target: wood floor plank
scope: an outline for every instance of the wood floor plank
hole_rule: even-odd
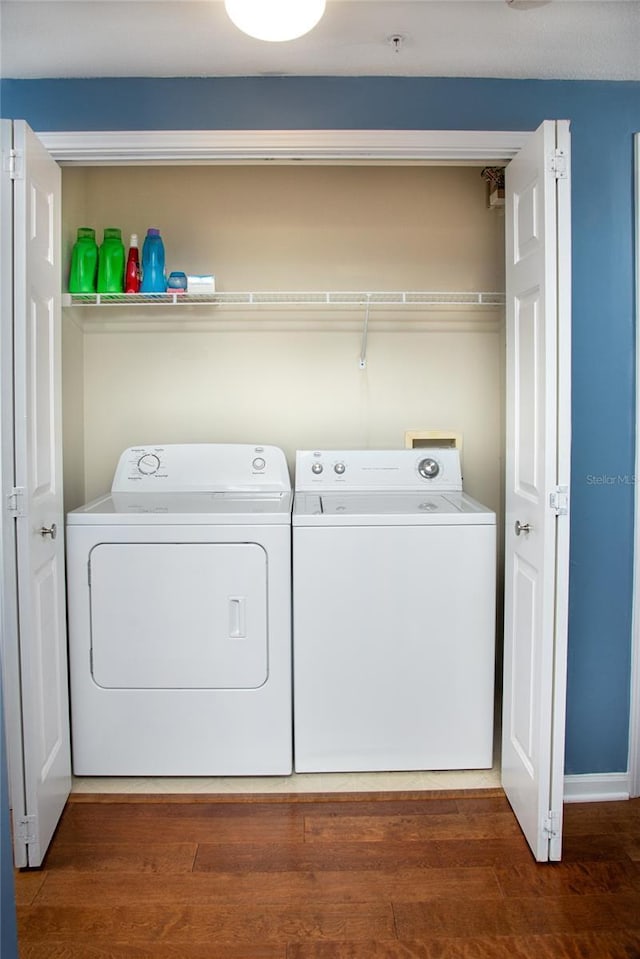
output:
[[[636,840],[634,837],[628,837],[625,835],[623,842],[623,846],[628,857],[635,862],[640,862],[640,838]]]
[[[450,869],[396,868],[386,870],[262,873],[199,873],[181,876],[128,874],[125,881],[117,875],[96,874],[89,885],[84,875],[52,874],[35,900],[36,905],[50,906],[89,905],[94,902],[113,907],[140,904],[195,905],[253,905],[282,903],[304,907],[310,903],[359,903],[401,901],[428,901],[432,899],[503,898],[493,869],[480,867]]]
[[[129,843],[73,843],[55,842],[47,856],[46,865],[47,869],[59,873],[140,873],[146,874],[165,873],[188,873],[192,871],[198,848],[197,843],[147,843],[140,845]]]
[[[286,843],[243,843],[199,844],[193,870],[207,872],[226,872],[256,870],[260,872],[383,869],[397,866],[430,868],[435,867],[488,866],[531,861],[531,854],[524,838],[520,835],[508,839],[482,840],[374,841],[357,841]]]
[[[640,805],[637,800],[633,801],[628,801],[579,804],[569,804],[565,805],[563,829],[567,836],[579,834],[610,833],[620,832],[635,835],[640,840]]]
[[[182,944],[175,945],[156,943],[148,946],[115,941],[108,944],[101,944],[62,942],[41,942],[22,944],[20,950],[20,959],[286,959],[286,944],[251,944],[235,945],[216,943],[214,952],[209,944]]]
[[[310,815],[305,817],[305,842],[349,840],[378,841],[392,841],[400,839],[408,841],[431,839],[502,839],[517,837],[520,831],[512,814],[505,812],[491,815],[477,814],[436,816],[406,815],[367,817]]]
[[[244,806],[241,811],[217,805],[208,809],[197,804],[192,807],[178,804],[165,806],[121,805],[92,806],[79,804],[68,806],[58,828],[57,836],[61,843],[128,843],[185,842],[189,843],[230,841],[237,842],[250,842],[259,840],[279,842],[293,841],[302,838],[304,820],[301,812],[289,806],[260,807],[251,816],[251,806]]]
[[[628,850],[632,844],[630,837],[620,831],[614,835],[597,833],[563,835],[562,846],[562,862],[582,862],[625,860],[629,859]]]
[[[239,793],[170,793],[164,792],[144,793],[128,792],[91,793],[73,792],[68,799],[68,804],[134,804],[151,805],[157,803],[223,805],[244,805],[293,803],[297,805],[308,804],[342,803],[357,806],[368,801],[378,804],[389,802],[429,802],[444,799],[458,800],[464,792],[464,799],[498,797],[505,797],[501,787],[476,787],[467,789],[449,789],[370,791],[299,792]]]
[[[398,939],[417,939],[441,936],[465,938],[481,936],[512,936],[552,934],[580,934],[586,931],[601,932],[625,929],[640,931],[639,896],[634,893],[614,897],[593,895],[495,900],[462,900],[456,905],[446,901],[432,901],[428,903],[402,903],[394,906]]]
[[[603,934],[581,934],[574,936],[553,935],[516,937],[510,936],[493,938],[477,937],[466,939],[436,938],[419,941],[389,940],[384,942],[296,943],[289,945],[286,959],[638,959],[640,955],[640,932],[629,931]]]
[[[334,801],[325,801],[305,804],[301,811],[305,817],[320,815],[341,817],[346,814],[356,817],[411,815],[456,815],[460,813],[459,801],[451,797],[439,797],[416,799],[409,801],[401,801],[391,798],[392,794],[386,794],[386,798],[377,801],[373,800],[355,802],[351,803],[346,807],[344,802]],[[489,802],[496,801],[500,804],[504,801],[497,797],[493,797],[484,801]]]
[[[47,879],[47,872],[40,870],[16,870],[14,873],[14,886],[16,903],[20,905],[27,905],[31,904]]]
[[[94,824],[97,820],[101,823],[137,823],[165,821],[204,821],[208,822],[223,821],[260,822],[267,823],[299,820],[305,815],[305,806],[294,803],[282,803],[272,804],[264,803],[244,804],[222,803],[188,803],[157,802],[153,803],[68,804],[63,815],[63,822],[69,820],[75,823]]]
[[[108,944],[118,941],[141,945],[154,943],[179,944],[210,944],[214,958],[218,944],[253,944],[286,943],[290,941],[386,939],[395,937],[392,906],[384,904],[336,903],[325,905],[310,902],[307,906],[241,905],[237,907],[149,905],[119,906],[33,906],[18,908],[19,937],[21,942],[73,943]]]
[[[465,797],[458,800],[457,804],[459,812],[465,815],[475,813],[485,813],[510,812],[511,808],[505,794],[494,796],[487,796]]]
[[[640,870],[633,862],[611,862],[535,864],[534,863],[500,866],[495,869],[497,878],[504,895],[508,897],[525,898],[535,896],[545,897],[571,895],[617,894],[623,892],[631,893],[636,892],[639,896],[638,907],[640,911]]]

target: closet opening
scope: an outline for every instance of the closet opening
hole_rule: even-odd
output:
[[[62,164],[62,289],[66,290],[71,249],[78,226],[93,226],[99,243],[105,227],[119,226],[125,239],[154,225],[162,229],[168,270],[214,275],[219,302],[197,304],[68,306],[63,309],[63,418],[65,511],[108,491],[120,452],[139,443],[258,442],[282,447],[292,472],[297,448],[401,448],[428,434],[456,435],[460,443],[465,491],[497,512],[498,568],[495,746],[493,770],[356,774],[358,790],[500,785],[505,433],[504,220],[500,207],[489,203],[482,168],[499,163],[490,157],[451,162],[356,161],[170,163]],[[305,774],[311,790],[354,788],[354,776],[328,776]],[[269,788],[262,779],[251,784],[235,778],[232,791]],[[364,310],[368,310],[366,364],[361,363]],[[270,294],[248,302],[232,302],[234,294]],[[304,295],[313,293],[332,294],[325,304]],[[95,788],[95,784],[76,780],[74,790]],[[100,778],[99,791],[107,791],[110,783]],[[376,295],[402,293],[401,299]]]

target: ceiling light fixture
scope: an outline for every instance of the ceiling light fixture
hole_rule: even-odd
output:
[[[252,37],[261,40],[275,42],[292,40],[304,35],[317,25],[324,13],[327,0],[225,0],[225,9],[232,22],[242,31]]]

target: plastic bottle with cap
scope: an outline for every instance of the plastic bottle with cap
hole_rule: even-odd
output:
[[[135,293],[139,292],[140,286],[140,269],[139,246],[137,233],[130,236],[129,247],[125,272],[125,293]]]
[[[160,230],[156,228],[149,228],[143,244],[142,259],[142,276],[140,288],[141,293],[166,293],[165,254],[164,245],[160,234]]]
[[[77,238],[72,250],[71,264],[69,280],[69,293],[95,293],[98,259],[98,249],[95,237],[95,230],[88,227],[80,227],[77,231]]]
[[[124,289],[124,278],[125,256],[124,246],[119,228],[105,228],[103,242],[99,250],[97,291],[101,293],[122,293]]]

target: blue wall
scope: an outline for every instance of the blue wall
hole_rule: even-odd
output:
[[[269,78],[9,80],[0,85],[2,116],[26,119],[36,131],[144,129],[278,129],[341,128],[533,130],[546,118],[570,119],[572,137],[573,312],[573,451],[569,661],[566,756],[566,773],[618,772],[627,770],[633,549],[634,415],[633,133],[640,131],[640,83],[402,78]]]

